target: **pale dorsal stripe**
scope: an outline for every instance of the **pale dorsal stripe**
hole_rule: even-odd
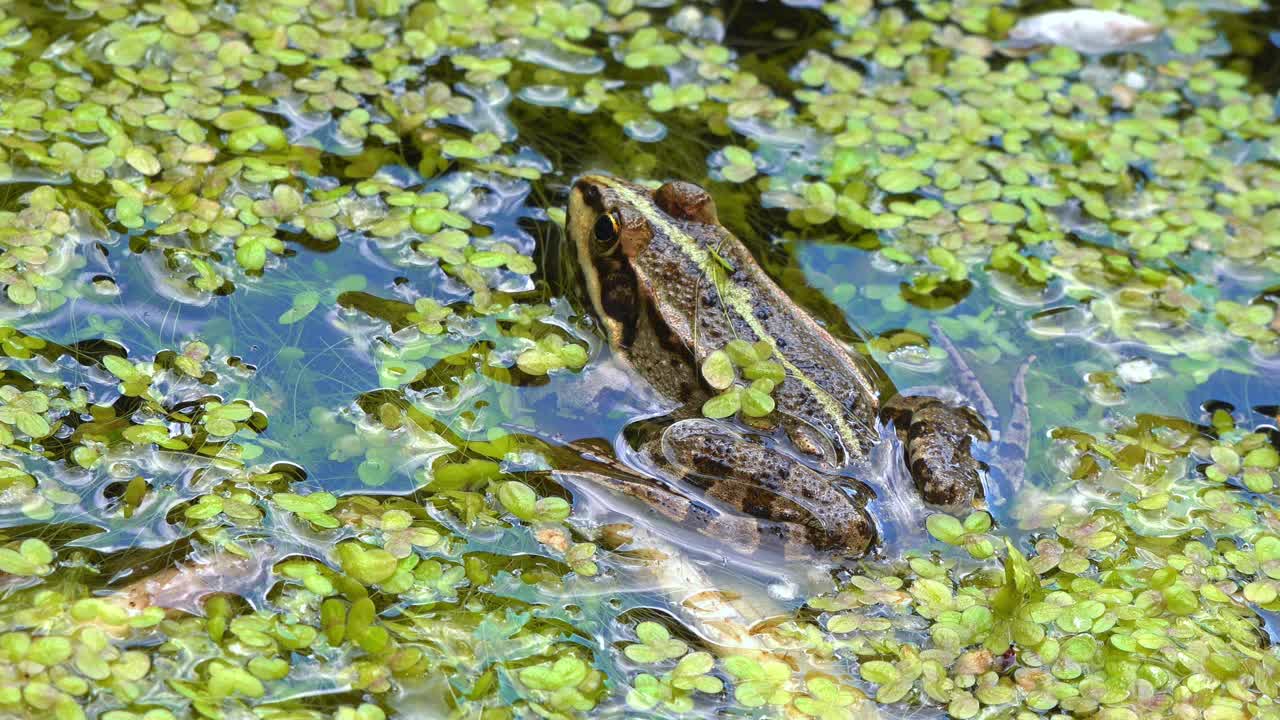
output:
[[[626,202],[644,210],[645,217],[674,242],[686,256],[690,258],[709,283],[718,288],[723,303],[742,319],[758,337],[769,342],[787,373],[801,383],[814,396],[837,430],[850,452],[856,455],[861,454],[860,443],[845,419],[843,409],[839,403],[779,351],[773,338],[754,315],[749,291],[731,282],[718,282],[714,269],[720,266],[708,252],[680,229],[665,219],[664,215],[647,196],[636,192],[626,185],[612,178],[600,177],[600,181],[610,187]]]

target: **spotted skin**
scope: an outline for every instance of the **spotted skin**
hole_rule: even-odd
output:
[[[876,536],[875,525],[864,506],[867,491],[851,482],[841,480],[819,472],[783,453],[744,436],[717,422],[698,419],[678,422],[667,428],[660,440],[650,444],[647,451],[650,457],[658,456],[688,484],[703,489],[707,495],[754,517],[806,526],[809,543],[819,550],[829,550],[852,556],[860,556],[871,546]]]
[[[984,441],[991,439],[986,427],[970,408],[958,408],[932,397],[899,395],[887,404],[883,414],[893,421],[904,447],[904,458],[921,497],[927,502],[953,512],[962,512],[972,508],[982,486],[981,477],[986,467],[971,455],[971,443],[974,438]]]
[[[805,311],[793,303],[756,263],[747,248],[715,220],[714,205],[705,191],[689,183],[668,183],[656,192],[613,178],[586,176],[576,184],[570,198],[568,230],[576,245],[588,293],[612,345],[630,359],[635,372],[664,393],[671,387],[662,366],[639,362],[633,352],[654,356],[654,345],[686,356],[695,367],[734,338],[772,343],[788,375],[773,391],[779,417],[801,418],[833,442],[824,443],[796,442],[819,450],[832,446],[835,456],[817,458],[821,463],[837,468],[862,458],[879,437],[874,424],[881,395],[893,393],[887,376],[868,358],[850,353]],[[613,286],[639,287],[638,299],[650,312],[632,307],[621,312],[608,302]],[[602,241],[596,238],[595,225],[605,213],[617,220],[618,236]],[[638,318],[657,318],[662,324],[651,337],[642,337],[631,325]]]
[[[766,519],[743,514],[734,506],[725,504],[721,498],[711,497],[702,498],[647,480],[639,480],[618,474],[577,470],[555,472],[554,477],[559,483],[571,486],[580,483],[600,487],[638,500],[651,510],[684,528],[713,539],[741,557],[781,557],[786,560],[815,560],[821,557],[846,556],[850,559],[860,557],[862,552],[848,552],[840,544],[833,544],[826,531],[808,524]],[[730,483],[721,483],[719,489],[721,493],[729,489]]]
[[[672,181],[655,190],[606,176],[586,176],[574,184],[566,221],[593,308],[617,357],[662,395],[684,403],[660,433],[637,447],[640,466],[623,473],[590,473],[601,485],[638,499],[666,517],[750,553],[779,547],[788,558],[814,553],[857,558],[876,546],[876,525],[864,506],[873,493],[853,479],[880,441],[879,421],[892,421],[901,440],[906,463],[921,502],[957,513],[982,504],[986,467],[972,456],[973,443],[992,440],[981,415],[994,418],[994,407],[956,351],[959,379],[979,411],[930,398],[898,395],[882,370],[867,357],[850,352],[771,280],[740,241],[720,225],[711,195],[692,184]],[[698,418],[700,405],[713,393],[697,370],[708,355],[734,339],[769,342],[787,375],[772,393],[777,407],[764,421],[752,423],[770,439],[779,429],[789,441],[784,445],[737,431],[726,423]],[[1014,429],[1001,434],[1002,444],[1027,435],[1026,410],[1014,412]],[[1025,377],[1025,365],[1014,382],[1017,396]],[[1016,451],[1008,447],[1009,460],[1016,465]],[[638,469],[643,480],[626,474]]]

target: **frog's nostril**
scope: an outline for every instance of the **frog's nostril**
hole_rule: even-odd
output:
[[[590,208],[599,213],[605,213],[603,197],[598,186],[592,183],[584,181],[579,181],[575,186],[575,190],[579,193],[582,199]]]

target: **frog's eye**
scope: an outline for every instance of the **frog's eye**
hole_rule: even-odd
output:
[[[596,240],[601,243],[612,243],[618,239],[620,230],[618,221],[614,215],[610,213],[606,213],[601,215],[594,224],[593,233]]]

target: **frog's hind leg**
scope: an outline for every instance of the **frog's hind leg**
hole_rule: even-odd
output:
[[[982,474],[987,467],[972,456],[972,438],[985,441],[991,439],[988,430],[976,413],[970,408],[953,406],[934,397],[897,395],[888,401],[882,411],[884,418],[892,421],[903,445],[905,461],[919,493],[926,502],[943,507],[954,512],[962,512],[971,508],[982,491]]]
[[[1031,365],[1036,359],[1035,355],[1029,355],[1019,367],[1014,376],[1011,401],[1012,407],[1009,419],[1001,430],[994,452],[994,461],[992,469],[1002,477],[995,478],[989,496],[989,502],[994,506],[1002,506],[1009,502],[1021,488],[1025,480],[1025,473],[1030,443],[1030,419],[1026,385],[1026,375]]]
[[[552,471],[553,478],[565,486],[582,488],[584,484],[603,488],[639,501],[667,519],[714,540],[719,544],[729,546],[738,553],[748,557],[764,550],[780,551],[787,560],[814,559],[814,529],[802,523],[762,520],[727,511],[712,503],[688,496],[654,482],[585,471]]]
[[[843,557],[859,557],[866,553],[876,538],[875,525],[865,508],[865,498],[856,496],[855,481],[820,473],[776,449],[762,445],[715,421],[696,419],[675,423],[666,430],[657,446],[649,449],[650,456],[658,455],[669,465],[682,471],[681,481],[703,489],[707,497],[748,516],[787,525],[799,525],[805,527],[805,542],[819,550],[832,552]]]
[[[1030,421],[1026,387],[1026,376],[1031,364],[1036,360],[1035,355],[1029,355],[1015,372],[1011,393],[1011,408],[1009,420],[1001,427],[992,452],[992,481],[987,489],[987,502],[993,506],[1005,505],[1020,489],[1024,480],[1030,437]],[[936,322],[930,321],[933,336],[949,357],[955,369],[956,382],[962,395],[971,402],[990,428],[999,425],[999,414],[989,396],[960,351]]]
[[[816,552],[852,559],[864,556],[875,539],[874,525],[863,506],[844,503],[828,508],[820,520],[807,509],[785,496],[779,495],[754,484],[721,480],[706,488],[706,496],[729,507],[741,510],[745,515],[734,516],[753,523],[763,546],[781,548],[785,558],[798,560],[814,557]]]

